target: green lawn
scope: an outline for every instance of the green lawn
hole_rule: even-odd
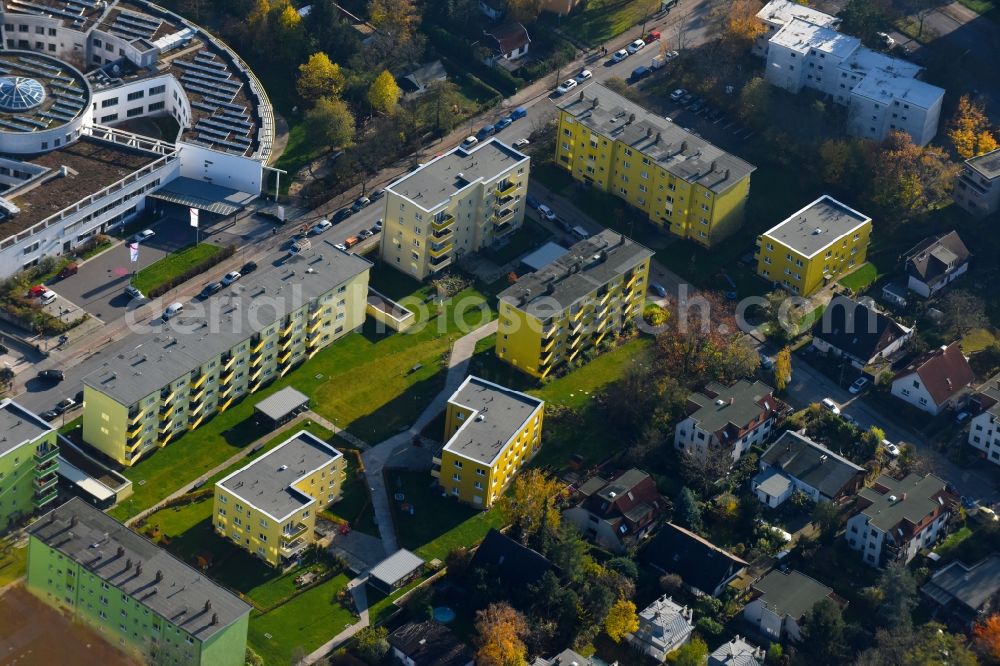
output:
[[[574,407],[585,407],[594,393],[608,384],[622,377],[626,369],[634,362],[643,362],[652,343],[649,338],[638,337],[613,350],[599,356],[589,363],[558,379],[552,381],[540,388],[529,392],[550,403]]]
[[[372,505],[369,494],[358,476],[359,468],[357,453],[353,451],[346,451],[347,465],[346,479],[344,487],[343,497],[321,514],[328,519],[346,521],[354,529],[373,536],[379,536],[378,528],[374,521]]]
[[[968,355],[986,349],[996,341],[994,334],[988,330],[982,328],[978,328],[972,330],[963,337],[961,341],[961,346],[964,353]]]
[[[987,15],[997,11],[1000,6],[998,3],[993,0],[958,0],[959,3],[981,15]]]
[[[356,620],[355,616],[341,605],[335,595],[346,586],[350,579],[345,575],[338,575],[322,584],[305,592],[277,608],[264,614],[254,613],[251,617],[248,635],[249,646],[262,657],[267,665],[295,664],[300,657],[317,648]]]
[[[582,9],[574,12],[560,23],[561,30],[592,47],[600,45],[610,39],[625,32],[635,25],[642,23],[647,16],[652,16],[659,6],[659,0],[589,0]]]
[[[177,252],[170,254],[138,272],[133,281],[134,285],[142,292],[147,294],[155,288],[181,275],[194,266],[208,259],[221,252],[223,248],[210,243],[202,243],[189,246]]]
[[[5,555],[0,555],[0,588],[12,583],[22,577],[26,573],[27,559],[27,548],[11,547],[10,551]]]
[[[877,267],[869,261],[860,266],[854,271],[839,280],[838,284],[850,289],[856,294],[860,294],[866,290],[880,277]]]
[[[964,541],[972,536],[972,531],[968,526],[964,526],[951,534],[932,550],[946,559],[950,559],[954,556],[955,552]]]

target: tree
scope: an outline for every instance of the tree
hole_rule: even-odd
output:
[[[477,664],[485,666],[513,666],[525,663],[527,649],[523,640],[529,631],[524,617],[507,603],[492,603],[485,609],[477,611],[475,625],[478,636]]]
[[[986,114],[983,105],[970,99],[968,95],[962,95],[959,100],[956,110],[949,123],[947,134],[957,152],[964,160],[991,151],[997,147],[997,143],[992,133],[989,119]]]
[[[871,202],[883,209],[912,214],[924,212],[948,195],[959,168],[941,149],[933,146],[921,147],[915,145],[908,134],[893,130],[879,146],[868,155],[868,167],[872,175],[869,194]]]
[[[709,653],[707,644],[700,637],[696,636],[676,650],[668,655],[668,662],[674,666],[704,666]]]
[[[921,626],[916,632],[910,626],[881,629],[876,632],[876,645],[861,653],[855,662],[856,666],[939,666],[943,664],[950,666],[975,666],[979,663],[975,656],[964,644],[964,636],[948,633],[943,626],[933,621]]]
[[[962,338],[973,329],[989,327],[989,318],[987,317],[983,300],[969,292],[961,289],[954,289],[947,292],[938,305],[938,309],[943,313],[941,319],[945,328],[944,334],[950,338]]]
[[[975,626],[972,632],[977,650],[994,662],[1000,662],[1000,615],[994,614]]]
[[[702,510],[699,502],[696,496],[692,490],[685,486],[681,490],[677,498],[675,506],[675,519],[681,526],[694,531],[699,531],[702,526]]]
[[[500,510],[506,521],[518,528],[523,542],[540,530],[543,525],[552,530],[558,529],[560,522],[560,514],[555,502],[565,486],[558,480],[535,467],[516,476],[510,493],[503,496],[500,502]]]
[[[912,611],[917,603],[917,588],[915,580],[905,565],[892,561],[879,576],[877,587],[882,591],[883,599],[876,612],[880,626],[891,627],[912,627]]]
[[[761,77],[755,77],[746,83],[740,92],[738,110],[739,118],[758,127],[768,116],[771,98],[771,91],[768,83]]]
[[[732,0],[724,5],[725,14],[722,26],[721,40],[724,47],[734,54],[740,53],[750,49],[756,39],[766,31],[765,25],[757,18],[757,14],[760,9],[760,4],[754,0]]]
[[[305,115],[304,119],[307,130],[313,139],[326,145],[331,148],[346,147],[352,143],[355,132],[355,120],[347,106],[342,100],[329,97],[321,97],[316,103]]]
[[[345,77],[339,65],[331,61],[325,53],[319,52],[311,55],[306,63],[300,64],[296,89],[301,98],[309,102],[314,102],[324,97],[338,97],[345,86]]]
[[[536,21],[542,9],[543,4],[542,0],[507,0],[507,12],[511,20],[523,23],[532,23]]]
[[[831,544],[835,539],[839,526],[839,512],[837,506],[834,502],[818,502],[813,510],[812,520],[819,530],[821,540],[827,544]]]
[[[611,571],[613,571],[634,581],[638,580],[639,575],[639,571],[635,561],[627,557],[622,556],[609,559],[605,563],[605,568]]]
[[[683,580],[678,574],[668,573],[661,576],[659,580],[660,587],[662,591],[670,595],[680,593],[684,588]]]
[[[845,624],[840,607],[829,599],[823,599],[814,605],[806,614],[803,622],[802,635],[803,639],[800,645],[800,649],[803,654],[813,657],[819,663],[828,660],[833,663],[837,663],[846,657],[848,650],[844,640],[844,634]]]
[[[386,628],[381,626],[370,626],[362,628],[356,635],[355,640],[355,648],[360,656],[366,661],[372,664],[379,663],[388,652],[390,648],[388,641],[388,632]]]
[[[383,70],[373,81],[368,91],[367,97],[370,104],[374,110],[389,115],[393,113],[400,98],[402,92],[391,73],[387,70]]]
[[[784,391],[791,379],[792,373],[792,366],[791,351],[789,347],[785,345],[776,355],[774,361],[773,373],[774,375],[775,387],[779,392]]]
[[[891,11],[891,0],[849,0],[839,15],[842,21],[840,28],[843,33],[858,36],[863,42],[872,43],[876,32],[883,30],[883,26],[888,22],[888,15]]]
[[[460,95],[457,87],[452,81],[433,81],[430,85],[420,101],[420,107],[423,111],[425,120],[431,123],[435,131],[440,134],[451,130],[457,122],[463,99]]]
[[[635,603],[626,599],[621,598],[613,604],[604,621],[604,630],[615,643],[619,643],[627,634],[637,631],[639,626]]]
[[[393,55],[397,60],[404,61],[416,58],[424,46],[416,31],[420,21],[419,13],[413,0],[369,0],[368,9],[370,22],[375,27],[374,44],[376,49],[386,56]]]

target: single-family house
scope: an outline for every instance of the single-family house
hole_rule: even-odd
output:
[[[486,64],[495,64],[500,61],[513,61],[521,58],[528,54],[531,39],[523,24],[516,22],[509,22],[484,31],[484,41],[491,53]]]
[[[407,622],[388,635],[388,642],[397,661],[405,666],[472,666],[474,662],[471,650],[455,636],[449,628],[435,621]]]
[[[693,631],[693,611],[689,608],[676,603],[669,596],[663,595],[639,613],[639,630],[627,635],[627,641],[637,651],[661,662],[672,652],[688,641]]]
[[[765,658],[765,649],[752,644],[737,634],[732,639],[721,645],[709,655],[707,666],[763,666]]]
[[[761,633],[774,641],[797,641],[801,639],[800,626],[803,616],[824,598],[840,603],[833,590],[810,577],[795,570],[773,570],[752,586],[753,600],[744,607],[743,618]]]
[[[812,345],[819,351],[848,359],[855,368],[861,369],[881,358],[887,358],[899,350],[912,335],[913,330],[904,327],[873,307],[843,295],[835,295],[812,330]]]
[[[774,396],[772,387],[758,381],[741,380],[728,387],[715,382],[708,384],[702,392],[691,393],[687,402],[687,418],[680,422],[675,429],[675,448],[686,453],[701,456],[706,456],[710,449],[722,448],[730,451],[735,463],[751,445],[764,443],[770,435],[779,417],[784,413],[785,405]]]
[[[595,662],[589,658],[583,656],[571,649],[567,648],[555,656],[550,659],[546,659],[540,656],[536,657],[530,666],[596,666]]]
[[[918,358],[897,374],[892,382],[891,394],[896,397],[934,415],[938,414],[947,407],[958,407],[968,394],[968,388],[974,379],[974,374],[957,341],[952,344],[935,349]]]
[[[643,551],[640,559],[653,568],[667,574],[677,574],[683,581],[685,586],[696,595],[719,596],[731,582],[745,571],[748,563],[689,530],[668,522],[661,528]]]
[[[975,415],[971,418],[968,439],[969,445],[983,452],[986,459],[995,464],[1000,465],[1000,375],[997,375],[984,384],[970,401],[975,407]]]
[[[752,479],[752,488],[760,502],[772,508],[779,506],[795,492],[800,491],[808,495],[814,502],[838,501],[856,492],[864,483],[865,469],[803,435],[792,431],[785,431],[764,453],[759,460],[760,472]]]
[[[419,66],[413,69],[398,80],[398,84],[407,97],[417,97],[425,93],[433,82],[447,81],[447,73],[440,59]]]
[[[548,559],[533,549],[524,546],[495,529],[491,529],[476,550],[470,563],[470,569],[485,568],[507,589],[522,589],[537,582],[552,566]]]
[[[952,231],[946,234],[925,239],[905,254],[905,263],[909,290],[925,298],[937,293],[968,270],[970,252],[956,232]]]
[[[960,561],[955,561],[934,573],[930,580],[921,588],[921,592],[931,605],[935,607],[939,616],[944,616],[950,623],[958,625],[965,629],[997,610],[1000,599],[1000,555],[993,553],[973,565],[968,565]]]
[[[930,548],[943,534],[957,500],[945,481],[931,474],[924,476],[911,474],[900,480],[884,475],[878,477],[873,486],[859,490],[856,513],[846,522],[845,537],[850,547],[858,551],[866,564],[876,567],[892,562],[909,563],[921,548]]]
[[[649,474],[637,469],[630,469],[607,480],[595,476],[580,486],[578,493],[583,497],[577,505],[563,512],[563,519],[577,526],[586,538],[596,544],[617,553],[621,553],[633,547],[650,533],[665,510],[666,504]]]

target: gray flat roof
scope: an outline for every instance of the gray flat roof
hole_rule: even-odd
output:
[[[768,465],[769,469],[780,471],[811,486],[827,497],[834,498],[859,474],[863,474],[865,470],[861,467],[812,440],[793,431],[786,431],[761,455],[760,462]]]
[[[41,418],[10,399],[4,399],[0,404],[0,430],[3,434],[0,440],[0,455],[4,455],[25,444],[36,441],[54,429]]]
[[[767,238],[774,240],[792,249],[806,257],[811,257],[823,249],[871,219],[865,215],[851,208],[827,195],[823,195],[763,234]]]
[[[754,171],[756,167],[724,151],[691,132],[629,100],[599,83],[594,83],[578,93],[570,94],[557,104],[559,108],[575,117],[576,121],[596,132],[613,138],[654,159],[655,165],[688,182],[696,183],[715,192],[723,192]]]
[[[699,427],[707,432],[716,432],[730,424],[742,428],[768,410],[767,405],[761,407],[760,403],[773,394],[774,389],[760,381],[750,382],[746,380],[740,380],[730,387],[714,382],[705,387],[707,392],[714,393],[715,397],[699,392],[692,393],[687,399],[700,407],[689,416],[698,423]]]
[[[978,610],[1000,591],[1000,555],[992,553],[971,566],[959,561],[955,561],[935,573],[930,580],[921,589],[924,593],[942,605],[946,605],[953,600],[957,600],[971,610]]]
[[[544,404],[542,400],[470,375],[448,400],[470,409],[474,412],[445,444],[444,449],[487,465],[491,464],[512,436],[516,434],[540,407]]]
[[[313,240],[312,249],[302,256],[275,266],[263,266],[206,301],[207,307],[198,307],[192,303],[185,303],[186,310],[166,324],[150,320],[151,332],[134,335],[137,343],[133,353],[117,355],[83,379],[84,384],[113,398],[124,405],[131,405],[180,378],[209,360],[217,357],[312,300],[369,269],[372,264],[362,257],[337,250],[330,242]]]
[[[539,248],[522,258],[520,262],[535,272],[542,269],[560,257],[566,254],[568,250],[563,246],[553,242],[547,242]]]
[[[606,229],[591,237],[575,244],[565,253],[540,270],[521,277],[517,282],[500,293],[499,298],[542,320],[570,307],[577,301],[618,276],[634,268],[653,256],[653,251],[618,233]]]
[[[833,590],[810,577],[795,570],[782,571],[773,570],[752,587],[762,593],[761,599],[766,606],[781,617],[787,616],[798,620],[817,603],[832,594]]]
[[[1000,177],[1000,149],[995,150],[966,160],[966,164],[985,177],[989,179]]]
[[[221,215],[230,215],[240,210],[251,202],[257,195],[209,183],[189,177],[181,177],[173,180],[149,195],[151,197],[189,207],[193,207]]]
[[[424,564],[424,560],[407,549],[400,549],[380,562],[370,570],[369,576],[385,583],[391,586],[404,579]]]
[[[251,611],[250,606],[203,574],[79,498],[73,498],[36,521],[28,530],[31,535],[83,566],[87,570],[137,600],[150,610],[204,642]]]
[[[454,194],[478,181],[491,181],[517,164],[530,160],[527,156],[494,138],[466,150],[460,147],[454,149],[393,182],[385,188],[408,199],[425,210],[431,210],[447,202]]]
[[[904,520],[916,525],[942,505],[943,501],[936,497],[946,490],[946,482],[931,474],[922,477],[916,474],[911,474],[900,481],[884,475],[877,478],[876,484],[887,489],[884,495],[873,488],[862,488],[857,494],[873,503],[860,513],[869,518],[869,523],[884,532],[891,531]]]
[[[298,480],[330,462],[344,456],[337,449],[304,430],[293,435],[287,440],[251,463],[220,480],[217,484],[277,521],[282,521],[291,514],[314,502],[312,498],[291,486]]]
[[[279,420],[293,411],[309,403],[309,397],[292,387],[288,386],[255,404],[255,410],[274,420]]]

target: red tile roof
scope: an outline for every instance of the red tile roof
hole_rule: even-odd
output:
[[[954,342],[946,347],[934,350],[916,360],[897,375],[897,379],[914,374],[918,375],[936,404],[940,405],[971,384],[974,379],[974,374],[958,343]]]

